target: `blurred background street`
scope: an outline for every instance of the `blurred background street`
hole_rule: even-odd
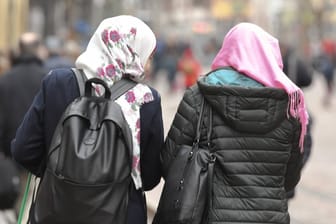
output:
[[[186,48],[191,48],[194,58],[199,64],[202,70],[197,76],[208,72],[210,64],[220,47],[225,34],[231,27],[240,22],[252,22],[262,27],[276,37],[291,54],[289,64],[298,61],[312,74],[313,80],[302,87],[305,94],[307,105],[313,118],[312,136],[313,142],[311,154],[302,172],[302,178],[296,189],[295,196],[289,203],[289,210],[293,224],[331,224],[336,222],[336,135],[334,129],[336,125],[336,102],[334,76],[336,65],[336,0],[170,0],[56,0],[0,0],[0,77],[16,64],[19,37],[26,32],[33,32],[41,37],[42,47],[38,56],[49,71],[57,58],[67,62],[67,66],[73,67],[75,59],[85,48],[94,30],[102,19],[122,14],[134,15],[145,21],[155,32],[157,39],[157,46],[153,59],[152,69],[147,81],[161,93],[165,133],[166,135],[186,86],[184,73],[178,65]],[[155,211],[162,187],[163,180],[158,187],[147,193],[148,204],[149,224]],[[13,211],[0,212],[0,224],[9,224],[16,223]],[[330,64],[332,73],[325,74],[326,60]],[[297,82],[297,77],[289,77]]]
[[[245,21],[254,22],[268,31],[284,42],[288,42],[295,47],[301,57],[307,60],[317,52],[316,44],[325,39],[331,39],[335,38],[336,6],[336,0],[274,0],[270,1],[264,0],[173,0],[169,1],[157,0],[128,0],[122,1],[112,0],[0,0],[0,28],[3,32],[0,36],[0,50],[3,54],[15,48],[19,36],[26,31],[32,31],[42,36],[48,46],[48,40],[55,38],[61,41],[60,49],[75,57],[86,45],[95,28],[103,18],[124,14],[135,15],[148,23],[155,32],[160,43],[165,42],[172,43],[187,42],[191,44],[197,56],[206,67],[213,57],[214,48],[218,47],[228,29],[238,22]]]

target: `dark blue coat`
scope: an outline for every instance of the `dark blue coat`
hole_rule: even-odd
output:
[[[16,64],[6,73],[0,76],[0,151],[3,151],[6,155],[10,156],[10,148],[11,140],[14,138],[16,130],[20,124],[25,114],[32,102],[34,97],[38,91],[41,83],[41,81],[47,72],[44,68],[41,60],[32,56],[23,57],[18,58]]]
[[[76,79],[74,75],[70,69],[58,69],[53,71],[43,80],[42,86],[35,98],[23,121],[17,131],[15,139],[13,140],[11,149],[13,157],[18,163],[36,175],[41,176],[45,168],[45,163],[46,153],[50,145],[53,133],[60,118],[65,109],[73,100],[79,96],[79,91]],[[159,155],[163,142],[163,127],[161,105],[161,100],[157,91],[151,88],[154,97],[154,101],[143,105],[140,110],[141,128],[141,172],[143,183],[143,190],[151,190],[159,183],[161,175],[161,171]],[[146,224],[146,210],[144,198],[141,190],[135,192],[130,196],[128,220],[128,224]]]

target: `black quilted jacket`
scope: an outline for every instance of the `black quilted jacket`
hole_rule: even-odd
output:
[[[179,106],[172,125],[165,143],[165,147],[161,155],[164,167],[164,173],[167,172],[172,155],[179,144],[192,144],[195,135],[196,125],[200,108],[202,94],[204,96],[207,104],[213,108],[212,150],[216,152],[217,159],[215,164],[214,177],[212,192],[213,202],[209,211],[209,223],[231,223],[250,224],[263,223],[270,223],[285,224],[290,223],[286,195],[286,191],[293,189],[300,179],[300,172],[302,165],[302,157],[298,145],[300,130],[299,122],[293,118],[287,118],[287,111],[288,97],[285,91],[273,88],[250,88],[227,86],[212,86],[206,83],[201,79],[198,84],[187,90]],[[203,143],[206,143],[206,127],[203,127],[202,134]],[[205,114],[205,123],[209,120]]]

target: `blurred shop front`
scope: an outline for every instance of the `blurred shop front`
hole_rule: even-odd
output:
[[[7,49],[14,46],[20,34],[26,31],[32,31],[38,33],[44,38],[51,36],[57,36],[63,39],[69,39],[77,41],[83,46],[85,46],[93,30],[103,18],[123,14],[129,14],[134,15],[142,19],[148,23],[158,35],[170,38],[179,38],[194,42],[207,41],[218,37],[220,42],[223,36],[231,24],[236,21],[245,19],[249,16],[247,12],[250,5],[251,0],[173,0],[169,1],[149,0],[56,0],[0,0],[0,27],[2,34],[0,37],[0,49]]]
[[[156,33],[168,36],[180,36],[184,38],[191,38],[199,35],[203,36],[207,35],[214,36],[222,41],[222,38],[231,26],[242,21],[254,22],[278,36],[284,36],[286,32],[291,33],[307,26],[316,26],[321,34],[331,32],[335,33],[332,25],[335,21],[335,0],[275,0],[271,1],[259,0],[173,0],[167,1],[161,0],[58,0],[0,0],[0,28],[2,33],[0,37],[0,48],[2,49],[13,44],[21,33],[25,31],[35,31],[43,37],[55,35],[65,38],[77,39],[84,42],[103,18],[124,14],[129,14],[137,16],[147,22],[154,29]]]
[[[19,36],[23,32],[27,29],[26,19],[28,15],[29,1],[27,0],[0,0],[0,33],[1,31],[0,38],[0,50],[7,50],[14,46]]]
[[[0,27],[1,31],[0,40],[0,50],[5,51],[14,47],[15,47],[19,37],[23,32],[30,31],[38,33],[42,38],[46,38],[48,36],[57,36],[64,39],[71,39],[85,42],[90,34],[92,24],[100,19],[105,15],[98,10],[103,10],[106,5],[110,7],[106,9],[112,9],[111,1],[99,0],[31,0],[0,0]],[[109,11],[113,13],[117,12],[116,4],[113,4],[113,10]]]

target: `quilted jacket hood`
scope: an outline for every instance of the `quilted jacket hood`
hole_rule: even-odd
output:
[[[213,85],[206,82],[205,78],[201,78],[198,82],[199,89],[204,96],[206,100],[218,114],[235,130],[244,132],[265,133],[275,128],[282,121],[286,118],[287,114],[288,96],[284,90],[274,88],[264,87],[258,88],[254,87],[244,87],[225,85]]]

